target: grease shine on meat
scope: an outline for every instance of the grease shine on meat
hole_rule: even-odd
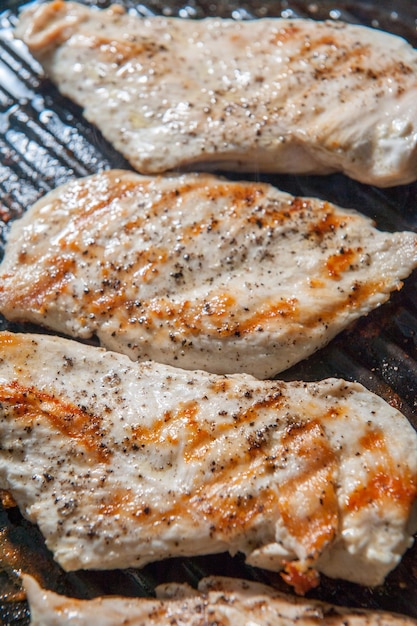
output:
[[[166,177],[145,177],[132,172],[113,170],[72,182],[46,195],[12,225],[0,271],[0,310],[9,320],[26,320],[75,337],[88,338],[95,334],[103,346],[126,354],[134,360],[153,360],[189,369],[203,369],[220,373],[246,372],[261,378],[270,377],[314,353],[353,321],[386,301],[417,264],[417,235],[413,233],[384,233],[375,229],[370,221],[359,214],[313,198],[296,198],[262,183],[230,182],[212,175],[194,174]]]
[[[417,486],[417,434],[402,414],[360,385],[332,378],[317,383],[261,381],[247,375],[220,376],[200,371],[191,372],[152,362],[137,364],[122,355],[55,336],[0,333],[0,488],[10,490],[24,516],[38,524],[54,557],[66,570],[140,567],[158,559],[225,552],[245,554],[249,564],[272,570],[284,570],[283,577],[301,594],[318,583],[317,572],[367,585],[379,585],[412,543]]]
[[[402,39],[374,29],[337,22],[318,22],[300,19],[265,19],[242,21],[213,18],[195,20],[159,17],[142,18],[126,14],[118,4],[106,10],[91,9],[76,3],[56,1],[31,8],[22,15],[16,33],[27,45],[62,92],[83,107],[86,118],[97,125],[107,139],[142,173],[158,173],[180,167],[192,169],[219,168],[232,170],[295,173],[325,173],[340,171],[363,182],[383,186],[402,184],[417,178],[417,52]]]
[[[91,626],[92,622],[104,626],[166,626],[171,623],[183,626],[205,626],[209,624],[225,626],[292,626],[296,624],[303,626],[319,623],[323,626],[416,626],[416,621],[407,617],[384,612],[350,609],[312,600],[306,600],[285,595],[266,585],[239,579],[212,576],[200,580],[197,591],[185,584],[170,583],[156,587],[157,598],[101,597],[86,601],[62,596],[40,588],[33,578],[25,575],[24,583],[31,609],[31,626]]]

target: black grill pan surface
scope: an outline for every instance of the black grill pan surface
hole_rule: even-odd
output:
[[[74,178],[112,167],[130,168],[127,163],[82,116],[82,110],[60,94],[44,75],[23,44],[13,39],[13,31],[22,2],[0,0],[0,259],[10,224],[38,199],[51,189]],[[203,575],[214,574],[237,576],[268,583],[283,591],[290,591],[279,575],[248,567],[240,556],[232,558],[225,554],[194,558],[172,559],[150,565],[141,570],[127,570],[65,573],[52,559],[37,528],[22,518],[18,510],[5,504],[0,509],[0,624],[22,625],[29,624],[29,611],[19,584],[19,570],[31,573],[46,587],[75,597],[89,598],[102,594],[151,596],[157,584],[168,581],[187,581],[194,586]],[[417,276],[415,272],[406,282],[402,291],[393,295],[389,303],[357,322],[314,356],[281,375],[285,379],[317,380],[331,375],[358,381],[401,410],[417,429]],[[149,1],[118,0],[132,12],[142,16],[160,14],[196,19],[208,16],[232,17],[237,20],[272,16],[341,20],[383,29],[404,37],[417,48],[417,5],[413,1],[381,2],[373,0],[335,2],[291,0],[231,0]],[[417,230],[417,184],[382,190],[355,182],[341,175],[318,177],[259,176],[255,173],[237,177],[265,180],[292,194],[317,196],[347,207],[354,208],[373,218],[378,227],[387,230]],[[373,589],[323,577],[320,587],[309,592],[309,596],[344,605],[396,611],[417,618],[417,545],[407,552],[399,566],[388,576],[384,585]],[[11,324],[0,317],[0,328],[23,331],[41,330],[32,326]],[[87,5],[109,6],[108,0],[84,1]]]

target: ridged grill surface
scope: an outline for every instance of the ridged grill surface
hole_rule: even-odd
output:
[[[128,167],[127,163],[82,116],[81,109],[63,97],[42,74],[40,66],[30,56],[22,43],[13,39],[12,32],[21,2],[13,0],[0,5],[0,254],[11,222],[20,216],[24,210],[51,189],[75,177],[83,176],[111,167]],[[48,588],[79,597],[92,597],[99,594],[152,595],[156,584],[170,580],[185,581],[195,584],[201,576],[209,574],[228,574],[267,582],[282,590],[287,590],[279,576],[246,566],[241,558],[222,555],[164,561],[139,570],[64,573],[52,559],[37,528],[22,519],[17,508],[5,509],[0,508],[0,623],[15,625],[29,624],[28,608],[20,592],[17,573],[19,569],[32,573]],[[337,376],[359,381],[399,408],[417,429],[417,277],[415,273],[388,303],[344,332],[326,348],[282,376],[287,379],[301,378],[308,380]],[[311,17],[318,19],[339,19],[385,29],[405,37],[417,48],[417,6],[412,2],[345,2],[259,1],[196,0],[187,2],[151,0],[141,3],[126,0],[120,2],[139,15],[168,14],[186,18],[198,18],[211,15],[241,19],[266,16]],[[319,196],[343,206],[354,207],[374,219],[380,228],[390,230],[417,229],[417,184],[383,190],[359,184],[340,175],[326,177],[272,176],[262,178],[293,194]],[[340,604],[395,610],[417,618],[417,547],[410,549],[397,569],[389,575],[383,586],[373,590],[323,577],[321,586],[309,595]],[[13,325],[0,318],[0,328],[30,331],[34,327]],[[99,0],[96,4],[107,7],[108,2]]]

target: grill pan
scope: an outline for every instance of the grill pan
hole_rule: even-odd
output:
[[[59,94],[55,87],[43,76],[40,66],[31,57],[22,43],[13,39],[12,31],[23,2],[16,0],[0,1],[0,254],[2,254],[10,223],[21,215],[25,209],[51,189],[74,178],[112,167],[129,168],[127,163],[82,116],[80,108]],[[195,585],[202,576],[212,574],[236,576],[267,583],[282,591],[290,591],[279,575],[247,566],[240,556],[233,558],[225,554],[192,558],[176,558],[149,565],[140,570],[93,571],[66,573],[54,562],[37,528],[22,518],[18,510],[5,501],[0,507],[0,624],[22,625],[29,624],[29,610],[19,583],[18,571],[31,573],[47,588],[79,598],[91,598],[98,595],[153,596],[155,585],[169,581],[183,581]],[[280,375],[284,379],[316,380],[332,375],[358,381],[401,410],[417,430],[417,272],[405,282],[403,290],[393,295],[387,304],[354,324],[314,356]],[[383,29],[402,36],[417,48],[417,6],[412,1],[312,2],[289,0],[208,0],[172,1],[150,0],[140,3],[133,0],[118,0],[132,12],[142,16],[161,14],[196,19],[208,16],[217,16],[244,19],[271,16],[337,19]],[[374,219],[378,227],[385,230],[417,230],[417,184],[382,190],[355,182],[342,175],[320,176],[262,176],[255,173],[236,177],[267,181],[292,194],[317,196],[347,207],[355,208]],[[417,544],[407,552],[399,566],[387,578],[384,585],[373,589],[321,576],[321,586],[309,592],[308,596],[342,605],[395,611],[417,618]],[[0,329],[42,332],[36,326],[9,324],[0,315]],[[108,0],[84,1],[84,4],[108,6]]]

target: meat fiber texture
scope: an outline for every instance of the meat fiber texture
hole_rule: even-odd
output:
[[[379,232],[368,218],[318,199],[294,197],[264,183],[232,182],[211,175],[195,174],[147,177],[129,171],[111,170],[87,178],[75,180],[46,195],[12,224],[0,270],[0,311],[8,320],[33,322],[63,334],[86,339],[96,335],[103,347],[127,354],[132,360],[154,360],[188,369],[203,369],[217,373],[249,373],[260,378],[271,377],[314,353],[354,321],[385,302],[417,265],[417,235],[411,232],[393,233]]]
[[[417,52],[402,38],[378,30],[339,22],[273,18],[243,21],[215,18],[199,20],[162,17],[141,17],[129,15],[117,4],[104,11],[75,3],[56,0],[34,6],[22,14],[16,32],[61,91],[84,109],[84,114],[140,173],[158,173],[177,168],[199,169],[220,168],[224,170],[320,174],[340,171],[364,183],[382,186],[400,185],[415,180],[417,173]]]
[[[184,626],[206,626],[211,623],[226,626],[292,626],[296,623],[305,626],[318,622],[324,626],[415,626],[417,622],[404,616],[380,612],[349,609],[311,600],[307,601],[284,595],[265,585],[244,580],[221,577],[210,577],[200,580],[198,591],[185,584],[170,583],[156,588],[157,598],[142,598],[102,597],[87,601],[64,597],[53,592],[41,589],[33,578],[25,575],[24,582],[31,609],[31,626],[90,626],[94,623],[103,626],[164,626],[170,624],[180,624]]]
[[[358,384],[332,378],[316,383],[261,381],[247,375],[221,376],[199,371],[191,372],[152,362],[134,363],[123,355],[50,335],[0,333],[0,488],[10,490],[24,516],[38,525],[57,562],[66,570],[139,567],[167,557],[243,552],[249,565],[282,572],[284,577],[300,594],[318,584],[318,573],[367,585],[379,585],[413,541],[417,481],[417,435],[403,414]]]

